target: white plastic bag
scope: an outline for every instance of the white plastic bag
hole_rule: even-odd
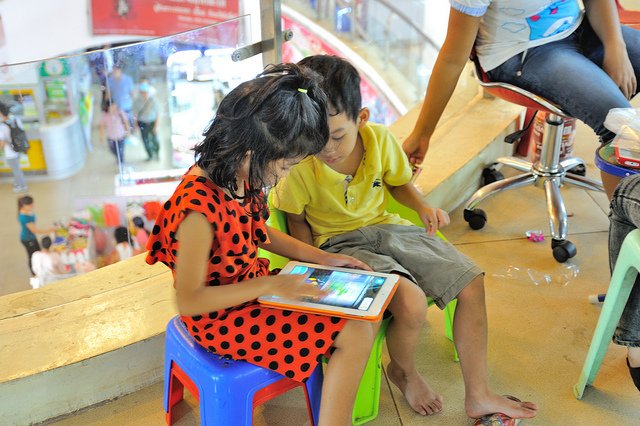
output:
[[[612,146],[634,151],[640,152],[640,108],[614,108],[609,111],[604,123],[604,127],[617,134],[612,143]]]

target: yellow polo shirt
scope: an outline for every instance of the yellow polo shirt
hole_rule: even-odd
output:
[[[389,195],[384,185],[399,186],[409,182],[412,174],[409,163],[401,147],[387,128],[379,124],[369,123],[359,132],[365,149],[362,161],[354,176],[348,176],[337,172],[315,157],[308,157],[292,168],[288,176],[279,182],[270,195],[272,205],[285,212],[296,214],[304,213],[311,228],[314,244],[319,247],[330,237],[352,231],[362,227],[378,224],[401,224],[412,225],[410,222],[386,211],[387,202]]]

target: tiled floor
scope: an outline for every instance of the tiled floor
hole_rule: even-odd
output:
[[[489,217],[487,225],[482,231],[471,231],[462,219],[462,208],[452,211],[452,223],[444,233],[462,251],[473,258],[486,272],[486,298],[489,320],[489,378],[496,391],[537,402],[540,407],[538,417],[522,423],[533,425],[635,425],[640,417],[640,395],[631,383],[624,363],[625,349],[611,345],[593,388],[588,389],[582,402],[573,398],[572,387],[578,376],[601,308],[588,303],[587,295],[605,292],[609,277],[607,262],[607,201],[604,195],[573,188],[562,189],[568,209],[570,238],[578,248],[578,255],[565,264],[559,264],[552,258],[548,240],[543,243],[532,243],[525,238],[525,230],[543,230],[548,233],[543,191],[531,187],[500,194],[482,204]],[[418,424],[463,425],[473,423],[463,412],[464,389],[459,366],[452,359],[451,346],[443,334],[442,313],[436,308],[431,308],[418,348],[417,361],[419,369],[444,397],[445,407],[441,414],[424,418],[412,412],[399,392],[384,377],[379,416],[372,424],[387,425],[411,425]],[[56,425],[142,425],[163,424],[162,384],[158,383],[135,393],[52,423]],[[292,391],[256,409],[255,424],[290,425],[307,423],[302,391]],[[197,403],[190,395],[177,409],[176,425],[194,425],[199,423]],[[587,160],[591,160],[596,141],[582,125],[578,133],[577,153]],[[590,164],[588,173],[593,176],[597,170]],[[37,196],[44,198],[47,192],[43,189]],[[53,195],[48,202],[59,200]]]

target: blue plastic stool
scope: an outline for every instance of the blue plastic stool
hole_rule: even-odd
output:
[[[607,293],[585,362],[577,384],[573,388],[575,397],[581,400],[586,386],[590,386],[594,381],[615,330],[631,292],[640,269],[640,230],[635,229],[626,236],[619,253]]]
[[[173,406],[183,399],[184,386],[199,400],[200,406],[201,425],[253,425],[253,408],[295,387],[303,386],[312,423],[317,426],[319,413],[323,375],[321,362],[306,383],[297,382],[271,370],[256,366],[247,362],[228,360],[204,349],[189,335],[178,315],[167,324],[166,339],[164,393],[164,408],[168,425],[172,424],[171,414]]]

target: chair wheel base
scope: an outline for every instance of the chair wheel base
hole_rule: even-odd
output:
[[[473,230],[477,230],[481,229],[485,226],[487,219],[487,214],[481,209],[477,208],[472,210],[465,209],[463,213],[464,219],[469,225]]]
[[[482,185],[485,186],[489,184],[500,180],[504,180],[504,175],[499,171],[495,168],[495,164],[491,166],[483,169],[482,174]]]
[[[552,240],[552,245],[553,256],[558,263],[563,263],[577,254],[577,249],[575,245],[571,241],[567,240]]]

